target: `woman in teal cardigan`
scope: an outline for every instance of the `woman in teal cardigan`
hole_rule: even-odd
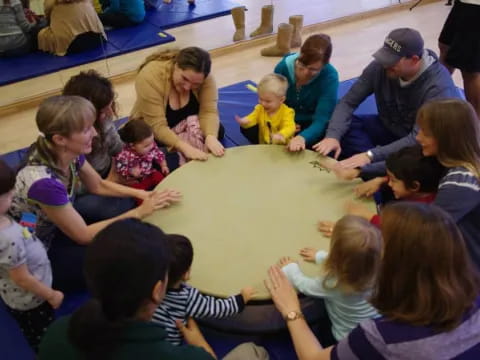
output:
[[[324,34],[316,34],[309,37],[302,46],[300,52],[287,55],[276,66],[274,72],[283,75],[288,79],[289,84],[285,104],[295,110],[295,122],[297,126],[297,134],[289,143],[287,148],[291,151],[300,151],[312,146],[323,138],[329,120],[337,102],[337,93],[339,81],[337,71],[329,62],[332,51],[332,44],[329,36]]]

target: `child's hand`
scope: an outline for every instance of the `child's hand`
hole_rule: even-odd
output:
[[[282,145],[286,143],[284,136],[278,133],[274,134],[273,133],[271,140],[272,140],[272,144],[278,144]]]
[[[137,166],[133,168],[130,171],[130,175],[135,178],[139,178],[141,175],[141,170],[139,166]]]
[[[345,205],[345,210],[347,214],[361,217],[367,220],[370,220],[375,214],[375,213],[371,211],[364,205],[360,203],[351,201],[348,201]]]
[[[248,121],[249,120],[244,117],[243,118],[237,115],[235,115],[235,121],[240,125],[245,125]]]
[[[282,268],[287,265],[291,263],[297,263],[292,258],[287,256],[288,257],[282,257],[279,261],[277,265],[281,268]]]
[[[371,196],[381,188],[382,184],[383,184],[387,181],[386,178],[382,177],[378,177],[363,183],[355,187],[354,192],[357,197],[369,197]]]
[[[52,295],[47,299],[46,299],[48,303],[52,306],[53,309],[58,309],[62,303],[64,298],[64,294],[60,291],[54,290],[52,290]]]
[[[322,233],[325,237],[331,237],[332,235],[335,224],[335,222],[329,221],[319,221],[317,225],[317,227],[318,231]]]
[[[310,247],[306,247],[301,249],[299,254],[301,255],[304,260],[304,261],[311,262],[315,262],[316,260],[316,254],[318,250]]]
[[[165,160],[160,163],[160,165],[161,171],[163,175],[167,175],[171,172],[170,171],[168,167],[167,162]]]
[[[257,290],[252,287],[246,287],[242,289],[241,289],[240,293],[242,297],[245,304],[249,302],[255,295],[257,292]]]
[[[337,163],[336,165],[332,167],[332,169],[337,178],[341,180],[345,180],[350,181],[354,179],[359,176],[360,172],[360,170],[355,168],[351,169],[346,169],[342,167]]]

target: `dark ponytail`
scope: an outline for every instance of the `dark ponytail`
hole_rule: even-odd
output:
[[[152,292],[158,281],[164,281],[167,275],[170,256],[170,250],[167,242],[168,236],[162,232],[159,228],[136,219],[126,219],[114,223],[98,233],[91,245],[86,250],[85,266],[84,270],[88,288],[94,298],[74,313],[71,319],[68,334],[70,340],[77,349],[89,359],[96,360],[113,358],[115,350],[120,344],[121,334],[131,322],[135,321],[135,317],[142,306],[151,301]]]

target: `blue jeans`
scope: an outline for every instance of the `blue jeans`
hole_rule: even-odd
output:
[[[131,198],[110,197],[91,194],[78,195],[74,203],[74,207],[77,211],[80,214],[87,224],[91,224],[97,222],[113,218],[130,210],[136,206],[135,199]]]
[[[356,154],[364,152],[373,148],[376,146],[383,146],[391,143],[399,139],[399,137],[395,136],[387,129],[385,127],[377,115],[364,115],[360,116],[352,115],[350,127],[346,134],[342,137],[341,142],[342,151],[340,156],[340,160],[348,158]]]

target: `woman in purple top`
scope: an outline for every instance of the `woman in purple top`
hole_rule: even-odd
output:
[[[454,221],[446,212],[435,206],[419,203],[399,202],[385,208],[382,214],[382,233],[384,240],[384,250],[382,262],[371,301],[383,317],[364,321],[335,346],[323,349],[305,321],[301,312],[297,295],[286,277],[277,266],[271,267],[266,285],[278,310],[284,315],[299,359],[352,359],[458,359],[480,359],[480,281],[467,253],[464,241]]]
[[[56,96],[46,100],[41,104],[36,116],[36,120],[40,135],[31,148],[25,165],[18,172],[15,187],[15,194],[10,212],[12,216],[19,221],[23,218],[36,219],[34,226],[36,233],[46,246],[52,267],[54,286],[66,292],[81,290],[85,288],[82,270],[84,248],[100,230],[116,220],[129,217],[142,218],[179,200],[180,195],[177,191],[166,190],[158,193],[134,189],[102,179],[84,158],[92,150],[92,140],[97,134],[93,125],[96,118],[96,110],[88,100],[78,96]],[[88,225],[72,205],[81,181],[91,194],[119,197],[132,197],[143,200],[142,205],[115,217]]]

